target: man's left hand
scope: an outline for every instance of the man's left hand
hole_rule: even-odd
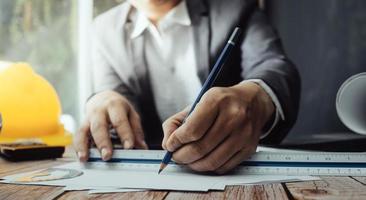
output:
[[[178,113],[166,120],[163,125],[164,137],[162,145],[164,149],[173,152],[173,159],[178,163],[185,164],[195,171],[212,171],[221,174],[231,170],[255,152],[263,127],[272,115],[275,109],[271,99],[265,91],[258,85],[252,82],[244,82],[228,88],[214,87],[205,93],[190,116],[183,122],[188,113],[188,109]]]

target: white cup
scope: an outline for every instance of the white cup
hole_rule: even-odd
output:
[[[357,133],[361,134],[366,135],[366,72],[364,72],[353,76],[346,80],[342,85],[339,90],[337,94],[336,105],[337,112],[340,119],[344,124],[346,126],[351,130]]]

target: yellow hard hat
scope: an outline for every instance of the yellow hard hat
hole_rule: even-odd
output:
[[[66,132],[59,119],[61,114],[61,105],[55,89],[43,78],[39,75],[35,73],[29,65],[25,63],[14,63],[4,69],[0,69],[0,112],[2,124],[0,132],[0,144],[18,143],[24,141],[35,141],[50,146],[65,146],[71,143],[72,139],[71,134]]]

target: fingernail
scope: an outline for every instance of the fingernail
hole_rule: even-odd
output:
[[[147,143],[144,141],[142,141],[143,146],[147,149],[148,147]]]
[[[79,151],[78,153],[77,151],[78,158],[81,160],[83,160],[85,157],[86,156],[84,152]]]
[[[132,143],[130,141],[126,140],[125,142],[124,140],[124,148],[127,149],[131,149],[132,147]]]
[[[102,158],[104,161],[109,159],[109,150],[108,150],[105,148],[104,147],[101,151]]]

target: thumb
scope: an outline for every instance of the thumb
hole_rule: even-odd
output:
[[[163,123],[162,128],[163,126],[164,137],[162,143],[163,150],[164,149],[166,149],[166,143],[171,135],[177,128],[181,126],[184,120],[188,114],[190,106],[188,106],[182,111],[177,113],[169,118]]]

